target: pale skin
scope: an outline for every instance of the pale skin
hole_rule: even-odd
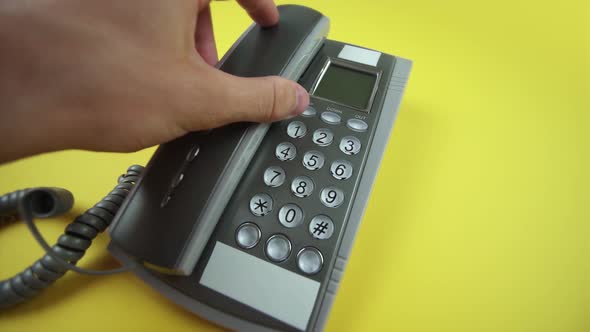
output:
[[[210,0],[177,0],[173,1],[151,0],[19,0],[0,2],[0,146],[0,163],[41,153],[67,149],[128,152],[163,143],[193,131],[211,128],[238,121],[270,122],[295,116],[303,111],[310,101],[304,88],[293,82],[277,77],[243,78],[228,75],[213,67],[218,60],[211,22]],[[279,15],[273,0],[237,0],[254,21],[264,26],[276,25]]]

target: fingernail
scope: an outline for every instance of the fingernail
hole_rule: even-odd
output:
[[[294,110],[293,111],[293,116],[298,115],[302,113],[307,107],[309,104],[310,99],[307,90],[300,85],[296,83],[296,98],[297,104]]]

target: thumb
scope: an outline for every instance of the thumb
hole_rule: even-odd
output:
[[[309,96],[305,88],[295,82],[276,76],[250,78],[236,77],[211,67],[208,75],[204,75],[207,79],[200,79],[200,89],[203,93],[196,94],[204,100],[194,100],[197,104],[197,109],[205,109],[199,114],[192,113],[194,117],[201,117],[201,119],[193,119],[193,125],[200,128],[193,128],[193,130],[205,127],[217,127],[228,123],[244,121],[255,122],[271,122],[293,117],[303,112],[309,103]]]

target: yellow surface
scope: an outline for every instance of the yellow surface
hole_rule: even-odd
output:
[[[590,10],[588,1],[432,1],[420,0],[402,1],[316,0],[297,2],[315,7],[331,18],[332,26],[330,37],[414,59],[414,71],[344,279],[328,324],[328,331],[590,331],[590,165],[589,161],[590,121]],[[220,329],[173,305],[132,275],[89,277],[71,273],[34,301],[0,315],[0,331],[216,331]],[[0,166],[0,192],[35,185],[64,186],[76,194],[78,212],[92,205],[111,188],[117,176],[131,163],[145,163],[153,150],[130,154],[104,154],[73,151],[50,154]],[[0,230],[0,278],[10,277],[42,254],[23,225],[13,225]],[[219,50],[224,53],[250,22],[232,1],[213,4]],[[104,250],[108,237],[103,235],[80,265],[97,269],[117,266]],[[66,219],[38,222],[48,238],[54,239],[66,224]]]

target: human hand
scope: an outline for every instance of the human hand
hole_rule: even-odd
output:
[[[0,136],[4,141],[0,146],[0,162],[11,160],[38,153],[72,148],[105,151],[132,151],[169,141],[188,132],[215,127],[238,121],[269,122],[300,114],[310,102],[306,90],[294,82],[277,77],[241,78],[224,73],[213,67],[217,60],[209,6],[210,0],[177,0],[172,2],[157,0],[59,0],[30,0],[26,1],[3,1],[0,5]],[[265,27],[278,23],[278,12],[272,0],[237,0],[256,22]]]

